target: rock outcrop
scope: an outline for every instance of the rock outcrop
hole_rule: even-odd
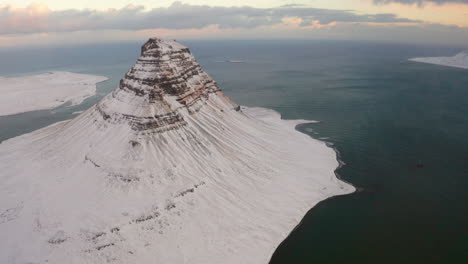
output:
[[[206,103],[211,94],[222,97],[225,102],[221,105],[216,106],[217,110],[230,109],[239,107],[224,96],[214,80],[205,72],[201,68],[187,48],[174,41],[163,41],[159,39],[151,39],[142,46],[141,56],[120,82],[120,87],[96,106],[97,110],[107,122],[116,123],[127,121],[135,131],[155,133],[177,128],[186,124],[182,111],[193,114],[201,109]]]

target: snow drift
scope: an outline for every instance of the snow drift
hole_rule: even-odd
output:
[[[320,201],[335,195],[350,193],[355,188],[335,178],[334,170],[338,165],[335,152],[324,143],[296,131],[295,126],[306,121],[281,120],[279,113],[266,109],[241,107],[225,96],[208,74],[203,71],[187,48],[174,41],[151,39],[142,47],[141,57],[126,74],[119,87],[97,104],[73,119],[55,124],[46,128],[8,140],[0,145],[0,262],[5,263],[205,263],[267,263],[278,245],[300,221],[307,211]]]

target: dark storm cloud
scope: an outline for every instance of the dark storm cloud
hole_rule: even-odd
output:
[[[110,9],[105,11],[91,10],[77,10],[73,9],[61,11],[51,11],[42,7],[32,6],[22,9],[14,9],[9,6],[0,7],[0,34],[36,33],[41,32],[66,32],[86,30],[102,30],[106,29],[125,30],[135,30],[159,28],[174,29],[197,29],[215,24],[222,28],[252,28],[280,24],[284,18],[297,17],[303,20],[302,26],[308,25],[317,20],[321,24],[328,24],[332,22],[379,23],[418,23],[422,21],[396,17],[394,14],[357,14],[350,10],[342,10],[320,9],[290,5],[274,8],[228,7],[184,4],[180,2],[174,2],[171,6],[164,8],[156,8],[146,11],[143,6],[130,6],[120,9]]]

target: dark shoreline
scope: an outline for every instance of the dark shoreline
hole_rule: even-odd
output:
[[[338,167],[335,168],[334,173],[337,179],[346,183],[354,187],[355,191],[351,193],[335,195],[327,198],[319,202],[309,209],[298,224],[293,228],[281,243],[277,246],[268,263],[270,263],[274,257],[277,251],[288,239],[304,222],[307,216],[311,214],[313,210],[323,203],[330,200],[335,198],[349,196],[354,195],[362,190],[362,188],[357,187],[351,183],[343,179],[337,171],[347,164],[341,159],[341,155],[338,149],[334,145],[333,143],[328,141],[319,139],[309,134],[304,132],[299,129],[300,126],[306,124],[315,124],[313,123],[303,123],[296,125],[295,130],[301,133],[305,134],[309,136],[313,139],[324,142],[327,146],[333,149],[336,155],[336,159],[338,162]],[[320,124],[320,120],[316,123]]]

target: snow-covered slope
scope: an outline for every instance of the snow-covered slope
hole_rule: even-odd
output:
[[[151,39],[142,47],[141,57],[125,76],[118,88],[97,104],[70,121],[62,122],[0,143],[0,263],[237,263],[267,263],[278,245],[299,222],[306,212],[318,202],[332,196],[352,192],[355,188],[335,178],[334,170],[338,165],[334,151],[325,144],[295,130],[295,126],[306,120],[282,120],[277,112],[260,108],[242,108],[223,95],[215,82],[201,68],[187,48],[176,42]]]
[[[29,76],[13,77],[0,77],[0,116],[9,115],[31,111],[46,109],[51,109],[60,105],[70,100],[73,105],[79,104],[85,99],[95,94],[96,90],[96,83],[107,80],[107,77],[65,72],[49,72],[41,74]]]
[[[434,64],[459,68],[468,69],[468,50],[459,53],[454,56],[450,57],[434,57],[418,58],[414,58],[408,60],[412,61]]]

